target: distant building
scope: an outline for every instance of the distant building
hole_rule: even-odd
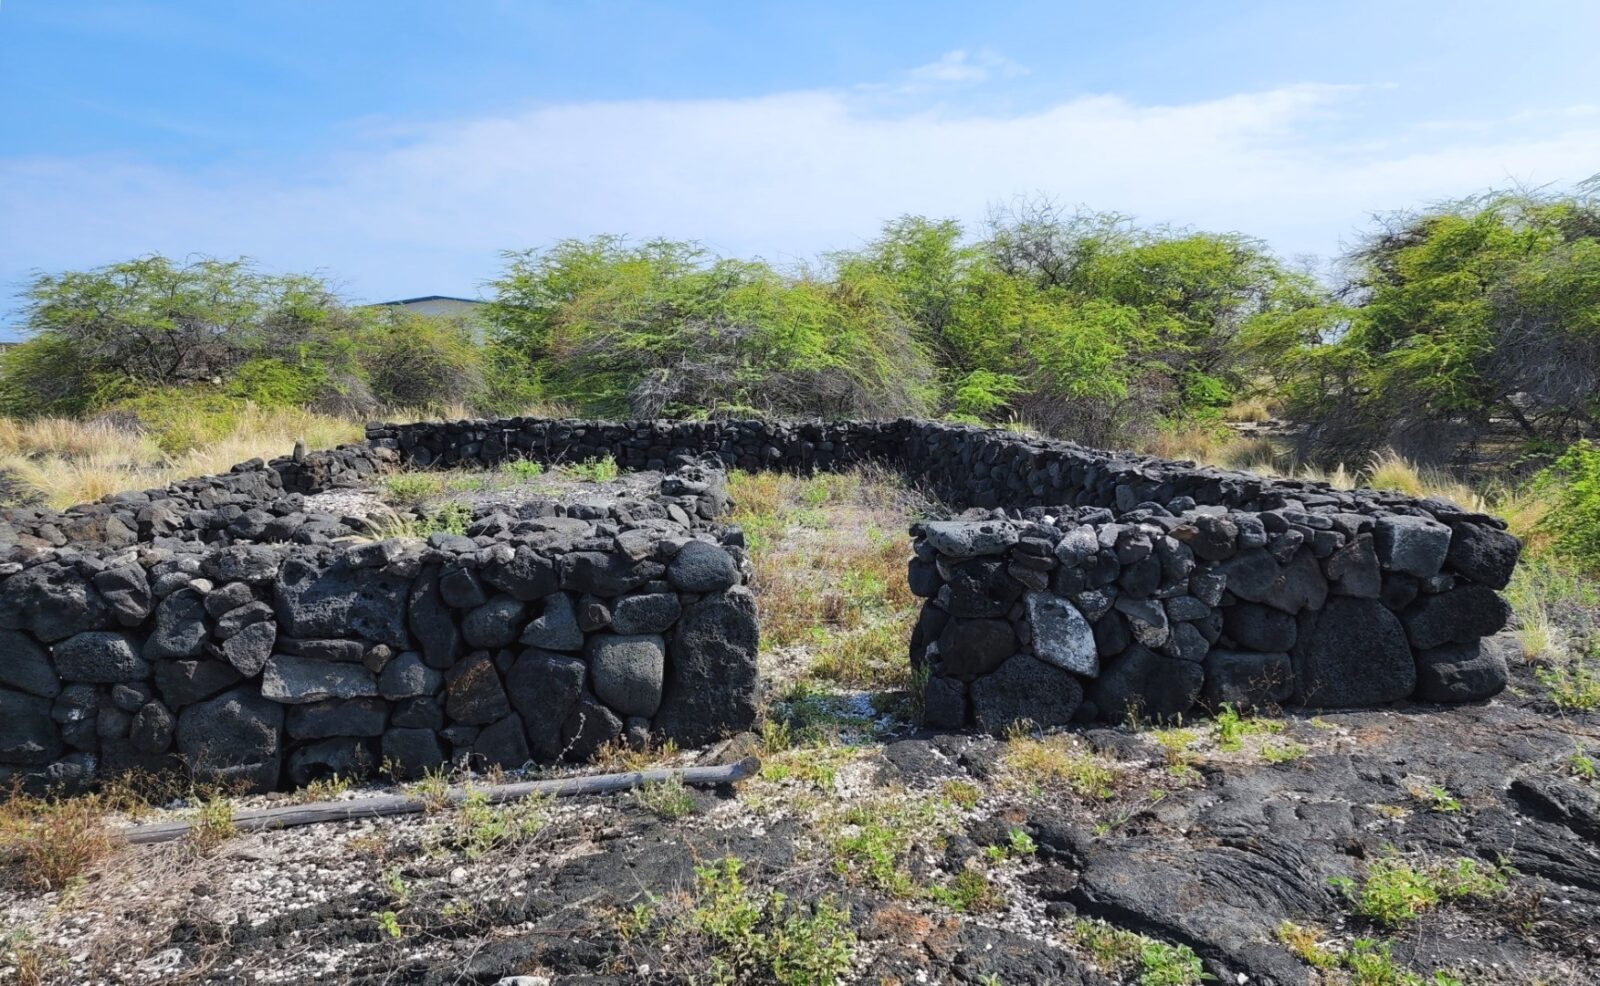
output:
[[[367,307],[397,308],[419,315],[457,319],[470,329],[475,340],[483,343],[486,333],[487,325],[483,317],[483,311],[487,303],[478,300],[449,296],[431,295],[376,303]]]
[[[458,316],[469,319],[479,317],[486,302],[471,299],[449,296],[431,295],[377,303],[371,307],[398,307],[417,314],[441,316]]]

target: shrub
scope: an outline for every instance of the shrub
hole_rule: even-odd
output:
[[[1593,424],[1593,396],[1600,381],[1600,206],[1589,187],[1572,194],[1494,193],[1384,220],[1378,231],[1346,259],[1351,275],[1341,294],[1358,302],[1325,324],[1287,322],[1266,327],[1252,339],[1264,368],[1280,381],[1290,416],[1308,425],[1304,450],[1337,461],[1354,461],[1388,443],[1407,455],[1447,462],[1456,450],[1486,433],[1497,420],[1513,421],[1528,441],[1539,445],[1568,436],[1581,423]]]
[[[485,388],[485,355],[474,340],[471,329],[461,321],[385,308],[366,318],[366,326],[360,337],[359,360],[374,401],[381,406],[417,408],[427,410],[462,402],[472,403]]]
[[[337,368],[361,319],[337,300],[327,285],[315,277],[265,275],[244,260],[201,259],[181,264],[156,255],[89,270],[37,275],[25,293],[28,342],[7,356],[0,377],[0,403],[14,414],[82,414],[146,390],[221,383],[255,360],[277,361],[300,368],[309,382],[325,369]],[[252,368],[244,382],[246,397],[263,390],[289,400],[305,396],[284,375],[263,363]]]
[[[824,897],[807,910],[791,904],[784,894],[759,895],[747,885],[742,875],[743,864],[737,857],[727,857],[717,863],[697,867],[695,904],[686,921],[688,930],[708,939],[712,947],[710,975],[712,983],[731,984],[768,980],[783,986],[820,986],[841,981],[850,969],[856,939],[849,926],[849,913]]]
[[[496,345],[526,361],[542,395],[573,403],[585,411],[612,416],[795,414],[890,415],[923,410],[922,390],[931,375],[926,359],[880,285],[782,276],[762,262],[716,258],[695,243],[657,239],[633,247],[617,236],[565,241],[548,249],[510,253],[489,311]]]
[[[1562,455],[1536,478],[1534,486],[1553,503],[1540,522],[1541,529],[1553,535],[1556,550],[1574,559],[1591,571],[1600,573],[1600,447],[1587,440],[1570,445]]]
[[[699,808],[692,792],[686,788],[680,776],[673,775],[669,780],[647,783],[635,790],[635,799],[643,807],[665,820],[675,820],[694,814]]]

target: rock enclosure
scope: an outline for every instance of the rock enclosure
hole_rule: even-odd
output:
[[[1506,680],[1503,656],[1483,642],[1509,615],[1500,596],[1521,548],[1499,520],[1444,503],[1118,455],[976,427],[917,421],[620,423],[519,419],[371,426],[363,444],[238,466],[231,472],[68,509],[0,511],[0,780],[75,785],[118,770],[180,768],[261,790],[380,767],[408,777],[447,761],[505,765],[587,758],[606,743],[669,739],[690,746],[752,725],[756,712],[757,619],[739,530],[722,525],[724,469],[834,470],[870,460],[897,468],[962,514],[913,528],[910,587],[929,600],[910,642],[930,725],[1000,730],[1021,719],[1045,726],[1134,715],[1163,719],[1221,703],[1330,705],[1467,701],[1496,693]],[[606,456],[625,468],[663,471],[658,492],[599,501],[480,506],[463,533],[373,540],[362,521],[308,510],[307,494],[368,484],[392,469],[581,461]]]

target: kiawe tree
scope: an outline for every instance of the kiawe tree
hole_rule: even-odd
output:
[[[1534,450],[1552,449],[1594,426],[1600,382],[1600,202],[1582,188],[1577,194],[1498,193],[1388,218],[1382,230],[1350,255],[1342,331],[1332,336],[1290,331],[1265,341],[1264,350],[1273,352],[1292,414],[1306,426],[1306,450],[1314,457],[1352,461],[1386,445],[1423,461],[1445,461],[1502,426],[1520,433]]]
[[[871,280],[819,279],[806,272],[786,277],[763,262],[714,257],[694,243],[656,239],[633,247],[619,236],[560,242],[550,249],[508,253],[506,271],[491,284],[497,294],[489,309],[496,343],[524,358],[543,396],[589,413],[614,416],[782,414],[886,415],[923,413],[926,409],[927,358],[879,284]]]
[[[197,259],[182,263],[157,255],[88,270],[36,276],[24,294],[27,340],[7,352],[0,366],[0,411],[16,416],[77,415],[117,409],[139,417],[184,415],[186,403],[218,415],[231,403],[322,406],[360,414],[395,404],[423,406],[473,399],[482,379],[482,356],[463,326],[383,308],[350,308],[319,276],[265,274],[247,260]]]

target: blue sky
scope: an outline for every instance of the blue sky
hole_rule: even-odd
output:
[[[354,301],[433,293],[475,295],[498,268],[498,251],[604,232],[700,239],[713,249],[791,263],[866,241],[883,220],[909,211],[979,223],[990,207],[1026,193],[1163,222],[1259,235],[1286,256],[1331,256],[1365,229],[1372,214],[1513,183],[1566,186],[1600,172],[1600,3],[1381,3],[619,3],[95,0],[0,0],[0,324],[31,271],[85,267],[152,252],[252,257],[271,270],[324,270]]]

